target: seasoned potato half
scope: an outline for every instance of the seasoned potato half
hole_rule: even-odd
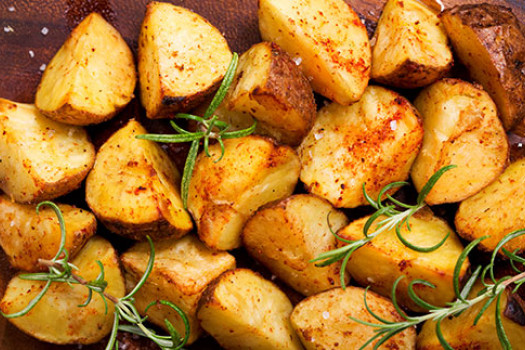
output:
[[[200,301],[197,315],[203,329],[216,339],[223,348],[232,350],[237,349],[268,350],[266,349],[284,350],[303,349],[298,338],[291,326],[289,319],[292,309],[292,304],[286,295],[273,283],[262,278],[259,274],[247,269],[236,269],[225,272],[208,287]]]
[[[375,335],[374,328],[354,322],[351,317],[367,322],[379,323],[366,309],[364,303],[364,289],[352,286],[345,289],[337,288],[315,295],[305,299],[295,306],[291,316],[292,325],[307,350],[357,349],[361,347],[367,340]],[[399,322],[403,320],[394,307],[391,301],[373,292],[368,291],[366,295],[367,304],[374,313],[390,321]],[[401,349],[406,350],[415,349],[416,333],[414,328],[410,328],[392,337],[378,349]],[[376,342],[374,342],[365,349],[372,349]]]
[[[525,116],[525,47],[525,36],[521,30],[519,22],[510,9],[500,6],[480,2],[479,4],[463,5],[457,6],[447,10],[442,14],[442,21],[456,53],[461,61],[468,69],[472,77],[483,86],[486,91],[491,95],[498,108],[501,119],[506,130],[510,129],[515,125],[519,125]],[[522,136],[525,128],[521,123]]]
[[[0,153],[1,157],[0,168],[0,189],[17,202],[26,203],[34,203],[44,200],[54,199],[79,187],[93,165],[95,157],[95,150],[83,128],[65,125],[46,118],[32,105],[12,102],[4,99],[0,99]]]
[[[294,150],[288,146],[277,145],[270,139],[258,136],[249,136],[241,138],[224,140],[225,151],[224,156],[219,162],[215,162],[221,155],[221,147],[217,144],[208,147],[211,157],[207,157],[203,152],[198,156],[189,187],[188,208],[196,222],[199,236],[204,243],[213,249],[224,250],[234,249],[241,245],[241,231],[248,218],[261,206],[267,203],[284,198],[292,194],[298,179],[300,168],[299,158]]]
[[[317,92],[340,104],[347,105],[360,99],[368,83],[370,73],[371,57],[370,45],[366,29],[360,20],[358,16],[344,0],[296,0],[292,1],[272,0],[259,0],[259,27],[263,40],[277,43],[281,47],[293,58],[299,63],[304,73],[311,81],[312,87]]]
[[[448,46],[448,39],[444,28],[438,16],[418,0],[389,0],[384,7],[375,32],[375,42],[372,52],[372,63],[371,78],[379,82],[392,86],[404,88],[416,88],[430,84],[442,77],[452,66],[453,60],[452,53]]]
[[[496,107],[488,94],[480,88],[464,81],[453,79],[445,79],[435,83],[422,91],[414,102],[423,117],[425,131],[422,148],[412,168],[411,176],[416,189],[420,191],[432,175],[441,168],[450,164],[458,166],[446,172],[433,187],[425,200],[429,205],[457,202],[470,197],[492,182],[506,167],[508,156],[508,144],[505,132],[498,118]]]
[[[5,195],[0,195],[0,239],[0,243],[12,266],[23,271],[36,271],[47,270],[46,267],[39,266],[38,259],[52,259],[57,253],[61,239],[61,232],[57,217],[52,209],[44,206],[39,209],[39,214],[37,214],[35,205],[18,204],[12,201]],[[96,218],[88,211],[66,205],[59,205],[64,218],[66,230],[66,242],[65,246],[71,258],[75,255],[90,237],[94,235],[96,230]]]
[[[241,56],[234,81],[225,102],[228,109],[251,114],[258,120],[260,130],[280,142],[292,145],[298,145],[311,128],[316,114],[316,108],[313,94],[310,84],[299,68],[289,56],[274,43],[263,42],[253,46]]]
[[[138,45],[138,65],[141,100],[149,118],[162,118],[173,117],[176,112],[186,111],[196,106],[212,93],[220,83],[231,59],[232,54],[225,39],[220,32],[205,19],[190,10],[167,3],[154,1],[148,4],[146,13],[140,33]]]
[[[226,252],[213,252],[193,236],[186,236],[178,240],[173,239],[155,242],[155,261],[153,270],[146,282],[135,295],[135,304],[141,314],[145,315],[144,311],[147,306],[160,298],[169,301],[178,306],[184,311],[189,320],[190,332],[188,343],[194,342],[202,332],[196,317],[197,303],[208,284],[226,270],[235,268],[235,258]],[[150,247],[146,241],[135,245],[120,257],[125,271],[126,288],[131,291],[145,272],[149,257]],[[164,320],[168,319],[182,336],[184,335],[184,324],[178,314],[168,307],[159,305],[151,307],[147,312],[148,320],[166,329]]]
[[[298,150],[302,162],[301,179],[309,191],[327,199],[336,207],[353,208],[367,203],[362,191],[362,186],[366,182],[366,190],[371,197],[376,198],[383,187],[392,182],[408,179],[410,168],[419,150],[423,136],[422,124],[414,107],[404,98],[395,92],[376,86],[369,86],[360,101],[350,106],[344,106],[334,103],[322,108],[312,129],[302,143]]]
[[[117,30],[104,20],[102,16],[97,13],[91,13],[73,30],[68,38],[50,62],[45,71],[36,93],[35,104],[41,113],[57,121],[75,125],[84,125],[100,123],[111,118],[132,99],[136,81],[135,65],[131,51]]]
[[[155,240],[169,237],[178,238],[190,231],[193,227],[189,214],[184,210],[179,191],[180,176],[177,170],[165,152],[155,142],[136,139],[136,135],[148,133],[136,120],[130,120],[128,124],[113,134],[99,150],[94,167],[86,180],[86,201],[94,213],[108,229],[115,233],[137,240],[144,240],[148,234]]]
[[[402,275],[407,276],[399,283],[397,297],[399,304],[415,311],[424,311],[413,302],[408,295],[408,286],[411,281],[418,279],[424,279],[434,284],[437,288],[431,288],[420,285],[414,287],[419,297],[434,305],[444,306],[456,296],[453,287],[453,275],[456,262],[463,249],[461,242],[451,228],[445,221],[434,216],[431,211],[427,209],[416,213],[410,220],[411,231],[407,230],[406,225],[402,227],[401,232],[402,236],[413,245],[421,247],[430,247],[439,243],[449,234],[445,243],[439,248],[431,252],[418,252],[407,247],[397,238],[395,230],[386,231],[381,233],[370,242],[353,253],[348,262],[347,269],[353,279],[363,285],[369,285],[371,289],[385,296],[390,296],[394,282]],[[369,216],[355,221],[338,232],[340,237],[351,240],[358,240],[364,238],[363,228]],[[465,277],[469,264],[466,260],[461,269],[460,278]],[[374,231],[376,227],[373,223],[370,233]],[[386,217],[378,217],[378,222]],[[341,246],[346,244],[341,242]]]
[[[520,159],[512,164],[491,184],[475,195],[463,201],[460,205],[455,218],[455,224],[459,235],[466,239],[471,241],[486,235],[491,236],[480,243],[479,247],[492,252],[499,242],[508,234],[514,231],[525,227],[525,208],[523,204],[525,200],[525,159]],[[525,237],[521,236],[508,242],[504,247],[510,251],[517,250],[521,252],[525,251]]]
[[[83,286],[56,282],[51,284],[48,291],[29,313],[21,317],[9,319],[14,325],[24,332],[36,338],[46,342],[58,344],[88,344],[97,342],[109,334],[113,324],[114,314],[114,304],[108,300],[108,313],[105,312],[105,304],[101,297],[94,293],[92,300],[86,307],[77,307],[85,302],[88,296],[88,289]],[[105,292],[117,298],[123,297],[125,292],[124,280],[120,271],[118,257],[111,244],[102,238],[95,236],[89,240],[77,256],[71,262],[80,269],[76,273],[89,281],[96,279],[100,272],[99,266],[96,261],[100,261],[104,265],[105,279],[108,283]],[[20,311],[44,288],[45,282],[25,280],[15,276],[9,283],[0,304],[0,310],[4,313],[8,314]]]
[[[334,232],[348,224],[348,220],[342,212],[335,210],[329,202],[314,195],[298,194],[259,209],[245,225],[242,236],[243,243],[249,254],[269,268],[273,273],[301,294],[306,295],[312,295],[341,284],[339,275],[341,264],[335,263],[325,267],[317,267],[310,261],[322,253],[335,249],[337,245],[337,241],[330,231],[330,227]]]

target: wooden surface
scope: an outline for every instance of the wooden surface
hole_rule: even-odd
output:
[[[136,52],[137,39],[147,0],[0,0],[0,97],[20,102],[33,102],[36,89],[42,73],[43,65],[47,63],[62,44],[71,30],[88,14],[93,11],[99,12],[119,30],[134,52]],[[189,8],[202,15],[223,32],[232,49],[241,53],[255,43],[260,41],[257,25],[257,0],[171,0],[172,3]],[[22,333],[0,317],[0,349],[6,350],[17,349],[57,349],[54,345],[41,343]],[[347,0],[365,21],[370,34],[372,33],[385,0]],[[515,14],[525,24],[525,0],[487,0],[486,2],[502,4],[512,7]],[[12,272],[5,257],[0,251],[0,293]],[[212,341],[200,341],[192,349],[211,349],[219,347]],[[476,3],[480,0],[442,0],[445,8],[460,3]],[[434,0],[423,0],[439,11],[442,2]],[[140,113],[139,104],[135,101],[129,109],[134,113]],[[81,349],[99,349],[104,347],[100,344],[93,346],[85,346]],[[129,349],[146,349],[144,343],[139,343]],[[62,349],[78,349],[78,346],[62,347]],[[117,117],[113,124],[119,124]]]

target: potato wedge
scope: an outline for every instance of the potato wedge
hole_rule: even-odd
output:
[[[254,45],[240,57],[235,79],[224,102],[229,110],[248,113],[257,118],[259,128],[262,133],[273,137],[279,142],[296,146],[300,143],[312,126],[316,115],[316,107],[312,90],[308,81],[301,71],[290,57],[277,45],[273,43],[263,42]]]
[[[520,124],[525,116],[525,36],[520,29],[520,23],[509,8],[486,3],[470,4],[465,4],[453,7],[443,12],[442,21],[456,53],[461,61],[467,68],[474,79],[481,84],[490,95],[496,104],[504,127],[508,130]],[[521,130],[525,129],[522,125]]]
[[[9,319],[14,325],[24,332],[38,339],[55,344],[89,344],[97,342],[108,335],[113,325],[113,319],[114,305],[108,300],[108,312],[105,313],[104,301],[97,293],[86,307],[77,307],[85,302],[88,295],[86,287],[78,285],[70,286],[66,283],[54,282],[44,296],[29,313],[21,317]],[[108,283],[106,292],[117,298],[123,297],[125,291],[124,280],[121,273],[116,252],[109,242],[100,237],[96,236],[90,239],[72,262],[79,269],[78,274],[88,281],[95,280],[101,271],[95,260],[100,260],[104,267],[105,279]],[[24,280],[14,277],[9,283],[0,304],[0,310],[4,313],[8,314],[20,311],[43,289],[45,282]]]
[[[276,43],[286,51],[293,58],[301,62],[300,66],[305,74],[311,81],[313,89],[324,96],[340,104],[347,105],[359,100],[368,83],[370,73],[371,57],[370,45],[366,29],[355,12],[342,0],[298,0],[292,1],[270,0],[260,0],[258,13],[259,19],[259,27],[263,40]]]
[[[451,69],[453,62],[452,53],[448,45],[448,39],[444,28],[437,14],[417,0],[389,0],[384,7],[375,32],[373,41],[371,78],[386,85],[403,88],[415,88],[429,85],[444,76]]]
[[[5,195],[0,195],[0,244],[7,256],[12,266],[18,269],[31,272],[38,271],[48,271],[45,267],[38,265],[38,259],[52,259],[58,251],[61,239],[61,234],[59,224],[55,214],[52,209],[44,206],[39,209],[39,214],[36,213],[36,206],[19,204],[12,201]],[[70,257],[74,257],[88,239],[94,235],[96,230],[96,218],[88,211],[68,205],[58,205],[62,212],[66,228],[66,242],[65,247],[69,253]]]
[[[143,21],[138,43],[138,68],[140,83],[140,96],[148,118],[164,118],[173,117],[175,113],[189,110],[199,104],[218,87],[232,58],[232,54],[225,39],[220,32],[206,20],[190,10],[167,3],[153,1],[148,4],[145,17]]]
[[[366,310],[364,303],[364,289],[351,286],[345,289],[335,288],[305,299],[295,306],[291,316],[292,325],[307,350],[357,349],[361,347],[367,340],[375,335],[374,328],[353,321],[350,316],[363,321],[375,323],[379,322]],[[367,304],[374,313],[390,321],[399,322],[403,320],[394,307],[391,301],[373,292],[368,291],[366,295]],[[393,337],[382,345],[378,349],[401,349],[406,350],[415,349],[416,333],[414,328],[410,328]],[[377,341],[364,349],[372,349]]]
[[[278,349],[287,350],[302,349],[300,342],[292,328],[289,319],[292,309],[292,305],[287,296],[273,283],[262,278],[259,274],[247,269],[236,269],[225,272],[208,287],[200,301],[197,315],[202,327],[219,342],[224,349],[248,349],[257,350]]]
[[[418,279],[424,279],[434,284],[437,288],[431,288],[421,285],[413,286],[419,297],[433,305],[443,306],[454,299],[453,275],[456,262],[463,250],[462,244],[452,229],[445,221],[434,216],[430,209],[417,212],[410,220],[411,230],[407,230],[406,226],[401,227],[401,235],[412,244],[422,247],[430,247],[439,243],[449,234],[448,240],[439,248],[431,252],[418,252],[407,247],[398,239],[394,230],[382,232],[369,243],[355,251],[350,258],[346,269],[357,283],[370,286],[372,290],[382,295],[389,297],[394,283],[401,275],[407,276],[398,285],[397,299],[400,304],[414,311],[424,311],[411,300],[408,294],[408,286],[411,281]],[[339,231],[338,235],[345,239],[356,240],[364,238],[363,228],[369,216],[355,221]],[[469,266],[468,259],[461,268],[460,278],[465,277]],[[373,224],[370,233],[375,230],[375,224]],[[378,222],[385,217],[379,217]]]
[[[40,114],[33,105],[12,102],[4,99],[0,99],[0,153],[1,157],[0,168],[0,189],[16,201],[22,203],[34,203],[55,198],[65,194],[79,187],[82,181],[87,175],[93,165],[95,157],[95,150],[89,140],[86,132],[80,127],[68,126],[49,119]]]
[[[487,93],[480,88],[464,81],[453,79],[443,79],[424,89],[415,100],[415,105],[423,117],[425,134],[422,148],[411,170],[411,176],[416,189],[420,191],[432,175],[442,167],[453,164],[457,167],[446,172],[433,187],[425,200],[429,205],[457,202],[472,196],[496,179],[505,168],[508,160],[508,144],[505,132],[498,118],[495,104]]]
[[[54,120],[68,124],[79,125],[97,124],[110,119],[132,99],[136,81],[135,67],[132,52],[117,30],[112,26],[98,13],[91,13],[73,30],[68,38],[47,66],[36,93],[35,104],[42,114]]]
[[[418,153],[423,137],[423,129],[417,111],[407,100],[395,92],[376,86],[369,86],[360,101],[350,106],[344,106],[334,103],[322,108],[312,129],[298,149],[302,165],[300,178],[310,192],[327,199],[336,207],[353,208],[367,203],[361,188],[365,182],[367,193],[373,198],[377,198],[381,189],[389,183],[407,179],[412,164]]]
[[[160,298],[172,302],[183,310],[188,318],[190,326],[189,344],[195,341],[202,332],[196,316],[197,305],[200,298],[208,284],[226,270],[235,268],[235,258],[226,252],[214,252],[210,250],[195,237],[189,235],[177,240],[172,239],[161,241],[155,243],[155,262],[154,267],[147,281],[135,295],[135,304],[142,315],[147,315],[143,312],[147,306]],[[150,247],[146,241],[135,245],[120,257],[125,271],[125,277],[127,289],[132,290],[145,272],[149,257]],[[168,319],[175,327],[181,336],[184,336],[184,324],[178,315],[168,307],[162,306],[153,306],[147,311],[148,320],[166,329],[164,319]]]
[[[330,231],[330,227],[334,232],[348,224],[348,220],[342,212],[335,210],[329,202],[316,196],[307,194],[298,194],[268,205],[260,209],[247,221],[242,234],[242,241],[249,254],[262,263],[274,274],[301,294],[309,296],[340,285],[340,263],[335,263],[325,267],[317,267],[310,261],[322,253],[335,249],[337,245],[337,241]]]
[[[193,225],[189,214],[184,210],[179,192],[180,176],[177,170],[167,155],[158,144],[152,141],[135,139],[137,135],[148,133],[136,120],[130,120],[126,125],[115,133],[103,144],[98,153],[95,164],[86,181],[86,200],[89,206],[98,219],[112,232],[137,240],[144,240],[148,234],[155,240],[169,237],[177,238],[182,236],[191,230]]]
[[[241,138],[224,140],[225,152],[221,161],[215,162],[221,155],[221,149],[218,143],[208,147],[211,157],[207,157],[203,152],[198,156],[189,187],[188,202],[188,209],[197,223],[199,238],[212,249],[223,250],[235,249],[241,245],[241,234],[243,226],[250,216],[261,206],[267,203],[284,198],[292,194],[299,177],[300,165],[299,159],[295,151],[288,146],[277,145],[270,139],[258,136],[249,136]]]

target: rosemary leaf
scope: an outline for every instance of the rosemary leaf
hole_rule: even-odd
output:
[[[192,142],[185,164],[182,177],[181,184],[181,195],[184,209],[187,209],[187,205],[189,188],[190,183],[198,152],[199,145],[199,141],[196,140]]]

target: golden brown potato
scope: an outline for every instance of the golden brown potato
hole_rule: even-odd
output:
[[[46,206],[40,208],[37,215],[35,205],[29,205],[17,204],[4,195],[0,195],[0,239],[0,243],[12,266],[23,271],[40,271],[48,269],[38,265],[38,259],[52,259],[58,251],[61,239],[61,234],[58,220],[53,210]],[[69,253],[70,257],[74,257],[88,239],[96,233],[96,218],[88,211],[66,205],[58,205],[62,212],[66,228],[66,242],[65,247]]]
[[[251,256],[261,262],[274,274],[301,294],[309,296],[340,285],[340,263],[335,263],[325,267],[317,267],[309,261],[320,254],[337,248],[337,240],[328,227],[327,217],[330,221],[330,226],[334,232],[348,224],[348,220],[342,212],[335,210],[329,202],[314,195],[298,194],[265,206],[257,211],[247,222],[244,228],[242,236],[243,244]]]
[[[102,16],[97,13],[91,13],[73,30],[68,38],[52,59],[46,69],[36,93],[35,104],[41,113],[54,120],[75,125],[84,125],[100,123],[111,118],[132,99],[136,81],[135,65],[131,51],[117,30],[104,20]]]
[[[525,117],[525,36],[521,30],[519,22],[510,9],[500,6],[480,2],[479,4],[463,5],[457,6],[445,11],[442,16],[443,23],[456,53],[461,61],[468,69],[472,77],[483,86],[497,105],[501,119],[506,130],[512,129],[516,125],[520,125],[520,121]],[[525,130],[522,123],[519,130]]]
[[[104,303],[101,297],[94,293],[92,300],[86,307],[77,307],[85,302],[88,295],[88,288],[78,285],[70,286],[66,283],[54,282],[43,297],[29,313],[21,317],[9,319],[14,325],[24,332],[38,339],[55,344],[88,344],[97,342],[109,334],[113,324],[114,316],[114,305],[108,300],[108,310],[106,314]],[[96,236],[90,239],[72,262],[79,269],[76,273],[88,281],[95,280],[100,273],[100,269],[95,261],[98,260],[104,265],[105,279],[109,283],[105,291],[116,298],[120,298],[124,296],[125,289],[124,282],[120,269],[117,255],[111,244],[102,238]],[[46,282],[23,280],[15,276],[9,283],[0,304],[1,311],[8,314],[20,311],[43,289]]]
[[[453,60],[452,53],[448,46],[448,39],[444,28],[438,16],[418,0],[389,0],[384,7],[375,32],[372,42],[376,41],[372,50],[372,63],[371,78],[386,85],[404,88],[415,88],[431,84],[447,73],[452,66]]]
[[[287,296],[273,283],[262,278],[259,274],[247,269],[236,269],[225,272],[208,287],[200,301],[197,315],[203,329],[213,336],[223,348],[232,350],[237,349],[265,350],[269,349],[282,350],[298,350],[302,349],[300,342],[292,328],[289,319],[292,309],[292,305]]]
[[[370,338],[375,335],[374,328],[354,322],[350,317],[368,322],[379,323],[364,307],[364,289],[357,287],[347,287],[346,289],[336,288],[307,298],[295,306],[291,316],[292,325],[307,350],[358,349]],[[391,301],[369,291],[366,296],[368,305],[374,313],[388,320],[398,322],[403,320],[396,311]],[[378,348],[382,350],[389,349],[401,349],[406,350],[415,349],[416,335],[414,328],[410,328],[394,336]],[[377,341],[366,348],[371,350]]]
[[[302,168],[300,177],[309,191],[329,200],[336,207],[353,208],[367,203],[363,195],[362,186],[366,182],[366,190],[371,197],[376,199],[381,189],[389,183],[407,179],[412,164],[419,150],[423,136],[423,129],[416,110],[407,100],[395,92],[376,86],[369,86],[360,101],[350,106],[344,106],[334,103],[322,108],[312,129],[302,143],[298,150],[301,160]]]
[[[311,128],[316,114],[316,108],[313,93],[308,81],[301,71],[290,57],[274,43],[263,42],[253,46],[240,57],[235,79],[224,102],[228,109],[253,115],[259,122],[258,127],[263,133],[273,137],[279,142],[297,146]]]
[[[211,157],[207,157],[203,152],[198,156],[189,187],[188,202],[188,208],[196,222],[200,239],[207,245],[213,249],[224,250],[234,249],[241,245],[241,231],[248,218],[261,206],[267,203],[284,198],[292,194],[298,179],[300,168],[299,158],[294,150],[288,146],[282,146],[275,143],[270,139],[258,136],[249,136],[241,138],[224,140],[225,150],[224,157],[219,162],[215,162],[221,156],[221,150],[218,144],[212,145],[209,149]]]
[[[451,234],[440,248],[431,252],[418,252],[407,247],[398,239],[394,230],[382,232],[371,241],[353,253],[347,265],[347,270],[358,283],[364,285],[369,285],[371,289],[384,296],[390,296],[394,282],[402,275],[407,276],[398,285],[397,297],[399,304],[415,311],[424,311],[411,300],[408,294],[408,285],[412,280],[423,279],[433,283],[437,288],[431,288],[419,285],[414,288],[422,299],[434,305],[443,306],[454,299],[455,295],[453,287],[453,275],[456,262],[463,249],[461,242],[451,228],[445,221],[434,216],[431,210],[421,210],[410,219],[411,231],[407,230],[406,225],[401,228],[402,236],[414,245],[422,247],[431,247],[442,241],[446,235]],[[363,228],[369,216],[355,221],[338,232],[339,236],[351,240],[356,240],[364,238]],[[460,278],[465,277],[469,264],[466,260],[461,269]],[[369,234],[375,230],[374,223]],[[386,217],[379,217],[378,222]]]
[[[154,1],[148,4],[146,14],[142,24],[138,47],[138,67],[140,83],[140,94],[142,103],[146,110],[148,118],[162,118],[173,117],[175,113],[189,110],[196,106],[212,93],[222,80],[232,56],[231,52],[225,39],[218,30],[205,19],[189,10],[167,3]]]
[[[1,157],[0,168],[0,189],[17,202],[26,203],[33,203],[58,197],[79,187],[93,165],[95,154],[94,148],[88,139],[87,133],[81,127],[68,126],[49,119],[40,114],[33,105],[12,102],[4,99],[0,99],[0,153]]]
[[[453,79],[445,79],[435,83],[422,91],[414,102],[423,117],[425,131],[422,148],[411,170],[411,176],[416,189],[420,191],[432,175],[446,165],[456,165],[457,167],[446,172],[433,187],[425,200],[429,205],[457,202],[470,197],[492,182],[506,167],[508,156],[508,144],[505,132],[498,118],[495,104],[487,93],[480,88],[464,81]]]
[[[145,309],[151,302],[161,299],[169,301],[178,306],[185,312],[190,324],[190,335],[187,343],[193,343],[202,332],[196,317],[197,303],[208,284],[226,270],[235,268],[235,258],[226,252],[214,252],[209,249],[193,236],[186,236],[178,240],[171,239],[155,243],[155,262],[154,267],[147,281],[135,295],[135,304],[143,316]],[[120,257],[125,271],[125,279],[128,290],[132,290],[145,271],[149,257],[150,247],[146,241],[135,245]],[[148,320],[166,329],[164,320],[168,319],[182,336],[184,335],[184,325],[180,317],[170,308],[163,306],[152,306],[147,313]]]
[[[259,0],[259,27],[263,40],[276,43],[286,51],[299,65],[310,80],[315,91],[340,104],[347,105],[360,99],[368,83],[370,73],[371,57],[370,45],[366,29],[355,12],[342,0],[299,0],[293,1],[271,0]]]
[[[193,226],[189,214],[184,210],[179,192],[180,176],[177,170],[167,155],[158,144],[152,141],[135,139],[137,135],[146,134],[146,130],[135,120],[130,120],[128,124],[113,134],[99,150],[94,167],[86,180],[86,200],[92,211],[103,224],[113,232],[137,240],[145,240],[146,235],[150,235],[154,240],[168,237],[177,238],[182,236],[191,230]]]

